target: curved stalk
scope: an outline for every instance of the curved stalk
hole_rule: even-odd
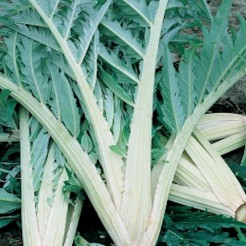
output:
[[[29,1],[39,14],[51,31],[56,40],[60,47],[70,67],[73,72],[75,79],[79,88],[87,109],[90,119],[88,119],[91,123],[93,127],[97,141],[98,147],[100,154],[101,163],[103,167],[110,193],[117,207],[119,207],[122,199],[123,179],[122,166],[123,168],[123,162],[120,157],[110,150],[110,146],[115,144],[112,133],[110,131],[108,124],[103,115],[100,109],[97,104],[97,101],[94,95],[92,90],[87,82],[80,65],[80,62],[77,62],[70,49],[65,38],[61,36],[55,25],[51,19],[47,16],[35,0],[29,0]]]
[[[116,208],[106,187],[98,173],[96,167],[91,162],[87,154],[82,149],[76,139],[72,137],[62,123],[58,121],[48,108],[42,104],[29,93],[23,89],[17,86],[2,75],[0,75],[0,89],[7,89],[11,91],[10,95],[14,98],[28,110],[43,126],[49,133],[59,147],[74,171],[83,186],[96,210],[102,222],[112,238],[118,245],[130,245],[130,241],[127,230]]]
[[[147,226],[149,215],[151,208],[151,187],[150,183],[151,167],[151,145],[152,117],[153,105],[154,87],[156,63],[158,48],[158,44],[160,37],[165,12],[168,0],[160,0],[154,23],[150,26],[150,37],[146,53],[143,59],[142,73],[138,87],[138,89],[131,126],[131,132],[128,144],[128,150],[126,164],[126,169],[125,186],[122,204],[122,212],[123,218],[130,233],[132,240],[137,243]]]
[[[22,204],[21,202],[22,212],[21,214],[22,218],[22,229],[23,239],[24,245],[31,246],[29,245],[36,246],[41,246],[41,239],[39,234],[39,230],[37,221],[34,200],[34,191],[32,181],[33,183],[32,174],[32,168],[30,164],[31,156],[31,151],[29,137],[29,130],[28,117],[23,117],[26,112],[22,110],[20,112],[20,130],[21,134],[20,139],[21,147],[20,151],[21,155],[21,190]],[[28,202],[31,200],[33,202]]]
[[[166,206],[169,192],[174,175],[181,156],[185,148],[187,142],[195,126],[199,120],[214,103],[232,86],[241,78],[245,75],[246,69],[243,69],[235,75],[230,79],[225,81],[218,87],[216,91],[208,95],[204,101],[198,106],[197,106],[192,115],[188,118],[183,126],[181,131],[176,135],[174,140],[172,140],[171,148],[169,148],[165,154],[160,160],[164,164],[156,186],[153,205],[148,227],[142,238],[140,245],[154,245],[158,237],[160,230],[162,222],[162,217],[165,211]]]

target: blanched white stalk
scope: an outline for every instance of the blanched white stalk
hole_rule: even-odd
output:
[[[138,245],[140,239],[148,224],[149,215],[151,208],[151,186],[150,182],[151,168],[151,145],[152,123],[153,100],[154,92],[155,71],[156,67],[158,47],[158,43],[160,38],[164,16],[168,0],[160,0],[155,19],[150,28],[150,35],[146,53],[143,58],[142,73],[138,87],[132,122],[131,123],[131,130],[128,145],[128,150],[126,164],[126,170],[125,185],[122,204],[122,217],[129,231],[131,239],[133,240],[134,244]]]
[[[21,193],[22,201],[21,205],[22,227],[23,242],[25,246],[42,246],[37,220],[35,206],[35,202],[33,185],[32,168],[30,163],[31,157],[31,150],[29,136],[29,114],[26,110],[22,109],[20,111],[20,138],[21,150],[20,148],[21,154]]]
[[[63,246],[65,241],[67,246],[71,246],[72,245],[83,201],[77,202],[78,206],[71,210],[70,215],[74,219],[68,218],[69,199],[63,193],[64,181],[68,178],[64,166],[60,175],[54,177],[55,174],[54,169],[57,163],[55,163],[54,142],[50,147],[47,159],[45,162],[41,185],[36,200],[33,185],[34,182],[33,177],[33,169],[31,157],[30,122],[31,122],[28,111],[22,108],[20,109],[20,124],[21,146],[22,195],[27,199],[22,202],[22,211],[23,241],[26,246],[47,246],[51,245],[58,246]],[[54,186],[54,182],[59,182],[55,188]],[[76,214],[77,218],[74,218],[74,211]],[[64,163],[60,163],[61,167]],[[59,180],[53,180],[59,178]],[[29,176],[27,180],[27,175]]]
[[[218,198],[225,206],[229,207],[232,211],[236,211],[241,205],[245,203],[246,197],[244,192],[241,186],[236,178],[222,158],[218,154],[197,130],[194,131],[196,138],[190,137],[190,138],[185,149],[191,158],[196,164],[201,172],[205,177]]]
[[[229,208],[222,204],[222,202],[218,199],[205,177],[198,168],[189,158],[181,158],[174,180],[180,185],[173,184],[170,191],[169,200],[185,205],[194,207],[200,209],[209,211],[215,213],[227,215],[231,216],[235,218],[240,219],[237,215],[237,211]],[[222,150],[226,150],[222,153],[219,153],[220,149],[214,148],[215,143],[211,146],[220,154],[228,153],[230,151],[237,149],[236,147],[242,146],[241,135],[243,134],[235,134],[216,143],[218,143],[223,142]],[[200,155],[199,159],[202,158],[202,153],[199,153]],[[246,136],[244,136],[244,144],[246,140]],[[245,219],[244,213],[241,218]],[[225,143],[224,140],[231,139]],[[222,169],[220,173],[224,173]],[[231,143],[232,147],[229,147]],[[228,190],[231,188],[228,186]],[[200,161],[197,160],[199,164]],[[214,164],[217,165],[217,163]]]
[[[221,155],[223,155],[244,146],[246,141],[246,131],[244,131],[230,136],[214,143],[213,146],[218,152]]]
[[[70,67],[73,72],[75,79],[79,88],[88,112],[90,118],[89,120],[93,126],[98,145],[98,147],[100,154],[100,160],[106,177],[108,188],[117,208],[119,208],[121,203],[122,198],[123,182],[123,169],[122,171],[123,163],[121,157],[110,150],[110,146],[115,144],[112,134],[110,130],[107,122],[104,117],[102,112],[97,104],[97,100],[93,93],[93,91],[90,87],[86,80],[86,78],[81,69],[80,62],[77,62],[68,45],[66,40],[59,32],[52,20],[47,16],[39,5],[35,0],[28,0],[36,10],[47,25],[57,41]]]
[[[179,184],[172,184],[169,196],[169,200],[186,205],[194,207],[200,209],[207,210],[214,213],[220,213],[234,217],[236,216],[235,212],[224,206],[219,200],[214,193],[211,187],[205,177],[201,172],[196,165],[187,155],[183,154],[181,158],[173,181]],[[218,138],[225,137],[225,139],[222,139],[212,144],[213,148],[221,155],[229,152],[238,148],[244,144],[246,140],[246,136],[245,132],[237,133],[228,137],[225,135],[221,129],[222,125],[220,124],[220,120],[224,118],[224,114],[215,114],[214,113],[215,117],[213,122],[213,114],[209,114],[209,121],[204,122],[204,117],[207,118],[205,114],[197,125],[200,126],[202,121],[203,128],[206,128],[207,132],[207,136],[213,136],[209,134],[209,130],[211,127],[213,131],[217,129],[222,135]],[[164,163],[162,164],[160,163],[155,165],[152,171],[152,192],[156,186],[157,182],[157,178],[163,167]],[[238,115],[227,114],[225,120],[230,121],[230,118],[233,122],[234,117],[240,119],[241,122],[246,116]],[[226,127],[230,127],[233,132],[234,130],[230,125],[223,128],[226,132]],[[237,124],[233,126],[237,129]],[[198,154],[202,156],[202,152]]]
[[[53,189],[52,185],[53,175],[53,168],[55,160],[54,157],[54,144],[50,147],[49,153],[45,164],[42,181],[40,187],[38,198],[37,211],[37,216],[39,232],[41,240],[43,243],[45,236],[46,232],[51,210],[52,208],[51,203],[47,202],[53,197]],[[63,213],[60,215],[63,216]]]
[[[208,119],[207,115],[204,115],[200,121],[198,122],[197,126],[203,125],[202,129],[206,129],[206,136],[207,140],[212,136],[209,131],[210,129],[218,136],[220,140],[212,144],[213,148],[221,155],[228,153],[245,145],[246,137],[246,133],[245,131],[237,133],[236,134],[238,125],[233,125],[233,127],[229,124],[225,126],[222,126],[221,121],[222,119],[228,122],[234,122],[236,118],[243,122],[246,118],[245,116],[232,114],[227,114],[225,119],[225,114],[221,114],[214,114],[215,118],[213,123],[213,114],[209,114],[209,121],[205,121],[204,118]],[[192,160],[183,154],[176,172],[174,179],[178,184],[184,185],[196,188],[200,190],[207,189],[212,190],[205,178],[201,173],[198,168]],[[228,137],[223,131],[228,132],[227,129],[228,128],[230,129],[230,133]],[[232,136],[231,132],[235,132]],[[224,137],[224,139],[220,139]]]
[[[58,121],[48,108],[33,97],[30,93],[19,87],[9,80],[4,76],[0,74],[0,88],[5,89],[9,89],[11,92],[11,96],[23,105],[43,126],[49,133],[64,155],[83,186],[96,210],[100,218],[113,240],[119,245],[130,245],[130,240],[125,226],[117,210],[105,185],[89,157],[82,149],[77,140],[72,137],[62,123]]]
[[[223,138],[227,137],[236,133],[245,132],[246,130],[246,117],[242,115],[235,114],[229,113],[215,113],[211,114],[205,114],[198,123],[196,127],[201,131],[201,132],[209,141]]]
[[[74,206],[70,205],[68,209],[67,223],[66,228],[66,236],[65,241],[63,246],[69,246],[73,245],[74,238],[76,233],[80,217],[83,204],[83,200],[82,202],[78,197],[75,202]]]
[[[180,133],[176,135],[174,140],[172,140],[172,148],[167,149],[167,151],[164,155],[160,160],[165,161],[163,167],[158,176],[158,180],[155,191],[154,195],[154,200],[152,210],[149,221],[148,227],[143,236],[141,241],[141,245],[147,245],[147,241],[150,245],[154,245],[158,237],[162,222],[162,216],[164,213],[166,205],[168,199],[168,195],[174,175],[180,159],[185,148],[185,146],[195,126],[200,119],[215,102],[219,98],[234,84],[242,77],[246,74],[246,69],[239,72],[231,78],[225,81],[219,86],[215,92],[209,94],[199,106],[197,106],[193,113],[186,121]]]
[[[62,191],[62,190],[64,186],[64,182],[67,178],[67,175],[65,169],[64,169],[60,178],[55,194],[54,201],[51,208],[50,213],[49,219],[47,224],[46,231],[43,243],[42,245],[44,246],[48,246],[52,245],[57,246],[63,246],[64,244],[64,240],[66,236],[65,233],[67,214],[68,209],[69,201],[64,195]],[[56,225],[55,227],[53,226]]]
[[[194,207],[198,209],[205,210],[217,214],[223,214],[231,217],[235,217],[235,212],[231,210],[227,207],[222,204],[217,197],[212,191],[201,191],[194,188],[177,185],[173,183],[170,191],[169,200],[175,202],[188,206]]]
[[[179,163],[174,179],[174,182],[179,184],[182,185],[195,188],[201,191],[211,191],[210,185],[209,185],[207,181],[203,175],[200,171],[191,160],[188,160],[182,156]]]

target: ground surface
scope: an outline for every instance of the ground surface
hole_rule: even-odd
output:
[[[231,112],[243,114],[246,114],[246,77],[238,83],[215,104],[212,109],[213,112]],[[84,237],[90,242],[95,242],[101,243],[107,246],[111,245],[110,241],[98,219],[90,205],[86,205],[83,210],[82,216],[83,220],[79,225],[79,229]],[[15,225],[11,225],[0,231],[0,246],[22,246],[21,231],[19,227]],[[233,11],[237,12],[239,11],[245,18],[246,14],[246,0],[234,0]],[[210,3],[213,8],[217,7],[222,0],[215,0]],[[236,26],[237,24],[237,20],[234,16],[230,21]]]

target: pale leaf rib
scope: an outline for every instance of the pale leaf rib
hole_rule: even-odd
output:
[[[33,63],[33,58],[32,54],[33,48],[32,50],[32,45],[33,41],[31,44],[30,51],[30,55],[29,53],[30,59],[30,64],[32,76],[32,80],[33,80],[35,86],[38,93],[39,98],[41,103],[44,103],[44,100],[38,84],[38,82],[36,78],[36,74],[34,70]]]
[[[63,193],[63,189],[64,183],[67,179],[67,175],[65,169],[66,168],[64,168],[59,180],[58,184],[56,188],[56,192],[54,198],[54,202],[52,208],[50,212],[49,220],[47,224],[46,233],[44,239],[43,245],[45,246],[54,245],[62,245],[64,241],[65,235],[67,215],[68,211],[69,201],[65,196]],[[55,229],[54,231],[54,224],[56,224]]]
[[[161,228],[162,220],[157,218],[161,218],[165,211],[166,204],[168,199],[168,195],[175,172],[180,158],[182,154],[189,137],[198,121],[213,104],[232,86],[241,78],[246,75],[246,68],[244,68],[217,88],[216,92],[210,94],[206,97],[201,105],[196,107],[191,117],[186,120],[181,132],[177,135],[171,149],[166,152],[165,156],[162,157],[161,160],[165,160],[166,162],[161,171],[155,192],[154,199],[153,207],[150,218],[151,223],[150,224],[142,239],[142,246],[147,241],[156,242],[160,228]],[[165,194],[165,196],[162,195]]]
[[[132,68],[130,69],[123,66],[122,65],[120,60],[114,52],[112,50],[110,54],[109,53],[105,47],[101,45],[100,48],[99,52],[99,56],[106,62],[123,74],[136,83],[140,83],[139,79],[134,72]]]
[[[53,9],[50,16],[48,17],[51,19],[52,19],[56,12],[58,6],[61,0],[56,0],[55,5],[54,3]]]
[[[188,117],[192,114],[194,107],[194,97],[195,99],[194,92],[194,77],[192,69],[193,69],[193,62],[196,48],[194,48],[185,52],[184,60],[180,62],[178,81],[178,85],[180,89],[180,93],[182,104],[183,102],[186,117]]]
[[[53,165],[55,161],[54,158],[54,143],[53,143],[49,150],[49,151],[45,165],[41,183],[38,196],[37,212],[37,216],[39,228],[39,231],[42,242],[43,240],[45,235],[47,223],[48,223],[51,207],[49,203],[48,204],[48,199],[51,199],[53,195],[53,188],[51,184],[52,184],[53,176]]]
[[[113,136],[105,119],[102,113],[97,104],[96,99],[83,74],[80,66],[77,62],[66,41],[61,35],[54,24],[46,15],[40,7],[35,0],[29,0],[33,6],[37,11],[43,19],[47,25],[57,41],[66,58],[69,65],[74,74],[77,83],[87,108],[91,122],[92,122],[96,137],[101,158],[101,163],[103,167],[105,174],[108,186],[116,206],[119,207],[122,199],[123,177],[122,169],[123,163],[122,159],[110,150],[109,146],[114,145],[114,141]]]
[[[84,152],[79,144],[69,133],[62,123],[60,123],[45,105],[40,105],[39,101],[28,92],[17,86],[6,78],[4,75],[0,74],[0,89],[7,89],[11,91],[11,96],[19,102],[38,120],[49,133],[54,140],[55,141],[66,158],[74,171],[93,204],[101,220],[115,242],[119,245],[130,245],[130,241],[127,230],[120,216],[117,211],[110,195],[95,166],[91,161],[88,155]],[[27,225],[34,225],[33,223],[27,223]],[[28,211],[28,218],[30,215],[30,211]],[[34,239],[38,241],[38,237]],[[35,245],[34,243],[29,245]]]
[[[200,74],[207,75],[203,79],[195,83],[197,87],[197,103],[200,104],[204,98],[206,93],[206,89],[211,77],[210,77],[212,72],[215,65],[215,62],[219,54],[219,49],[221,41],[225,34],[227,25],[227,21],[230,11],[229,5],[230,7],[233,0],[223,1],[218,11],[217,16],[213,20],[211,29],[209,33],[205,31],[205,36],[204,47],[202,48],[200,61],[199,66],[201,67],[197,67],[197,73],[196,75],[200,76]],[[196,79],[199,80],[199,77]]]
[[[54,103],[55,104],[51,105],[51,108],[56,117],[60,122],[62,121],[62,117],[60,105],[59,100],[59,92],[55,82],[52,83],[53,87],[54,97],[53,101]],[[57,71],[56,71],[54,66],[51,65],[53,64],[48,64],[48,68],[51,75],[51,78],[54,82],[57,78],[57,74],[58,75]]]
[[[210,212],[217,214],[225,214],[229,216],[234,217],[235,213],[231,210],[222,204],[221,203],[214,193],[210,191],[201,191],[197,189],[189,187],[179,186],[181,185],[172,184],[171,190],[170,191],[169,200],[174,202],[181,203],[184,205],[193,207],[204,210],[208,210]]]
[[[95,35],[97,29],[100,23],[105,15],[105,14],[109,7],[112,1],[113,0],[107,0],[105,3],[97,13],[96,15],[96,19],[95,20],[93,15],[93,20],[90,21],[94,22],[93,24],[93,29],[91,24],[90,29],[90,34],[85,38],[87,39],[83,39],[83,44],[84,48],[83,48],[81,56],[78,63],[81,65],[85,57],[86,53],[88,50],[91,42],[93,38],[93,35]]]
[[[170,129],[172,134],[175,134],[179,132],[184,122],[185,118],[181,101],[179,94],[179,89],[175,70],[172,63],[171,55],[167,46],[165,46],[164,50],[166,61],[164,65],[163,66],[163,81],[161,85],[164,103],[162,107],[164,121],[169,129]]]
[[[101,26],[102,25],[110,31],[123,42],[129,47],[133,50],[142,58],[144,57],[144,52],[138,41],[131,35],[130,31],[122,28],[119,23],[110,21],[106,19],[105,19],[101,22]]]
[[[144,7],[146,13],[144,13],[144,12],[141,8],[141,3],[137,4],[137,1],[129,0],[123,0],[126,4],[130,6],[139,16],[141,16],[144,21],[150,26],[154,23],[151,22],[149,15],[148,17],[148,12],[146,3],[143,3],[143,0],[142,3],[143,4],[145,4],[145,9]]]
[[[150,30],[150,36],[149,41],[143,61],[142,73],[135,102],[133,117],[131,124],[131,131],[128,144],[128,149],[126,165],[126,170],[125,187],[122,204],[122,216],[129,230],[131,239],[141,245],[146,245],[140,243],[140,239],[147,227],[151,206],[151,189],[150,180],[151,146],[153,98],[156,62],[159,42],[164,16],[167,4],[167,0],[161,0],[159,4],[154,22]],[[139,204],[141,204],[141,209],[139,208]]]
[[[71,10],[72,8],[70,16],[68,16],[69,22],[66,27],[64,38],[65,39],[67,40],[69,36],[72,25],[73,27],[74,18],[75,20],[77,16],[76,15],[76,11],[77,5],[81,2],[78,0],[73,0],[72,3]]]
[[[6,64],[7,66],[11,71],[12,69],[16,78],[15,82],[20,86],[21,84],[19,70],[17,64],[17,48],[16,50],[17,42],[17,32],[15,32],[14,36],[12,36],[6,39],[6,44],[8,48],[8,53],[9,57],[10,58],[6,57]]]
[[[14,68],[15,74],[17,78],[18,84],[21,85],[20,78],[19,70],[17,64],[16,48],[17,38],[17,31],[14,36],[13,48],[12,55],[13,53],[12,59],[13,57]]]
[[[77,197],[76,201],[75,202],[73,210],[71,212],[71,208],[69,211],[70,217],[71,218],[70,221],[69,228],[67,228],[67,232],[66,237],[64,241],[64,246],[68,246],[72,245],[77,231],[78,225],[80,218],[81,213],[83,205],[83,201],[79,198]],[[71,214],[72,212],[72,216]]]
[[[20,111],[20,134],[21,152],[21,166],[22,180],[21,184],[22,198],[22,218],[23,242],[27,245],[41,246],[41,242],[39,232],[36,214],[35,208],[34,197],[33,178],[31,174],[32,172],[32,168],[30,163],[31,157],[31,150],[29,138],[29,114],[23,107]],[[31,202],[28,200],[31,199]]]

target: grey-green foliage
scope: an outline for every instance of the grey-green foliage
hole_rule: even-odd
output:
[[[5,189],[1,188],[0,189],[0,214],[5,214],[17,209],[20,208],[21,204],[20,202],[21,200],[14,194],[8,193]]]
[[[10,222],[17,221],[20,219],[20,211],[21,203],[20,194],[21,196],[20,181],[19,148],[19,143],[12,143],[0,143],[1,146],[0,151],[0,228],[7,226]],[[3,130],[1,125],[1,133],[5,134],[4,131],[6,131],[5,126]],[[9,128],[10,124],[7,124]]]
[[[52,110],[56,116],[59,120],[63,121],[69,131],[76,137],[79,133],[79,127],[80,117],[76,99],[74,97],[73,92],[69,84],[69,82],[65,75],[63,71],[59,71],[58,67],[54,66],[51,62],[49,65],[49,69],[51,76],[52,80],[53,96],[53,100],[51,103]],[[69,98],[70,100],[67,99]]]
[[[160,83],[162,96],[163,94],[164,102],[162,109],[162,113],[164,122],[167,126],[174,133],[178,132],[182,126],[182,122],[193,113],[196,106],[200,105],[209,94],[216,92],[216,90],[224,81],[233,77],[236,73],[245,69],[245,51],[246,47],[245,38],[246,23],[244,19],[239,16],[240,24],[240,29],[234,37],[229,36],[227,28],[227,22],[230,11],[231,1],[223,1],[216,16],[214,18],[208,31],[204,26],[203,31],[204,38],[200,52],[197,52],[193,47],[187,50],[177,70],[173,67],[169,49],[165,46],[164,51],[164,58],[166,62],[163,66],[163,77]]]
[[[127,0],[114,2],[110,1],[63,0],[59,1],[33,1],[38,6],[36,11],[29,1],[22,1],[11,4],[4,0],[0,4],[3,10],[0,15],[0,21],[5,27],[3,32],[4,40],[2,54],[4,58],[2,67],[5,75],[21,87],[25,87],[42,103],[50,108],[58,120],[62,122],[73,136],[82,139],[81,126],[85,120],[92,124],[87,108],[91,105],[85,105],[83,93],[83,88],[78,86],[82,78],[75,78],[74,67],[68,62],[69,58],[65,54],[61,44],[65,45],[73,58],[78,63],[86,81],[93,92],[98,105],[108,123],[118,147],[126,150],[129,132],[129,127],[133,110],[128,107],[133,106],[142,74],[143,59],[149,42],[149,29],[158,5],[158,1],[135,1]],[[175,134],[181,130],[185,121],[199,104],[225,80],[231,77],[237,72],[243,69],[245,54],[245,21],[241,18],[241,29],[233,38],[227,33],[227,21],[230,10],[231,1],[224,1],[219,10],[217,16],[213,18],[205,1],[188,1],[170,1],[162,31],[157,62],[157,69],[162,68],[162,75],[159,84],[164,101],[159,112],[163,122],[171,133]],[[196,46],[186,50],[177,70],[172,65],[173,61],[168,46],[173,48],[172,40],[179,35],[183,27],[201,26],[203,19],[211,21],[211,27],[203,28],[204,41],[199,40]],[[96,143],[92,126],[88,130],[95,147]],[[43,13],[51,22],[46,23],[38,11]],[[193,39],[187,39],[188,44],[192,45]],[[188,22],[190,17],[194,18],[195,22]],[[179,44],[179,50],[184,50],[183,46]],[[58,45],[59,39],[64,40]],[[156,77],[161,76],[156,71]]]
[[[23,37],[21,39],[21,43],[16,44],[19,45],[20,56],[23,64],[22,66],[21,73],[22,73],[21,80],[25,86],[27,86],[41,103],[45,103],[48,100],[50,91],[49,86],[48,80],[48,76],[44,72],[45,63],[46,51],[44,46],[38,44],[32,40],[27,38]]]
[[[149,26],[154,16],[158,5],[156,1],[121,1],[112,3],[112,1],[91,1],[81,0],[71,1],[67,0],[59,1],[35,1],[40,8],[50,19],[54,28],[59,32],[60,37],[65,39],[67,45],[76,61],[81,64],[81,69],[94,93],[100,108],[104,110],[104,114],[112,131],[117,140],[125,120],[119,120],[119,113],[113,112],[113,106],[115,107],[119,98],[128,104],[133,105],[137,87],[136,84],[140,82],[142,64],[141,60],[144,56],[149,39]],[[38,12],[31,6],[30,1],[23,1],[9,5],[4,1],[0,3],[0,7],[7,10],[1,12],[1,23],[11,30],[5,33],[5,49],[5,74],[17,84],[25,87],[42,103],[48,105],[59,120],[63,122],[72,135],[76,137],[80,135],[81,112],[78,108],[78,101],[83,102],[83,98],[80,91],[74,85],[74,74],[57,42],[56,38]],[[169,126],[174,132],[181,128],[184,121],[184,112],[188,111],[179,107],[178,101],[183,101],[178,92],[185,94],[186,89],[178,88],[178,84],[170,83],[168,87],[165,83],[165,95],[167,99],[162,111],[168,113],[165,115],[166,125],[170,125],[173,119],[177,120],[176,127]],[[168,36],[172,37],[184,26],[180,17],[177,25],[171,22],[171,16],[178,13],[184,16],[194,16],[198,8],[193,6],[191,11],[187,12],[185,6],[192,5],[190,1],[174,1],[169,4],[166,24],[163,29],[163,33],[174,33]],[[158,59],[165,63],[165,58],[160,58],[168,52],[165,48]],[[169,75],[174,77],[171,66],[172,62],[169,58]],[[110,95],[104,86],[114,93],[109,100]],[[84,106],[86,118],[90,121],[89,117]],[[173,106],[180,110],[172,110]],[[171,110],[178,115],[172,115]],[[191,82],[186,84],[190,86]]]
[[[164,103],[162,109],[164,117],[164,121],[168,128],[170,128],[171,132],[176,133],[180,130],[184,122],[185,116],[183,111],[183,107],[181,105],[181,100],[179,94],[178,80],[177,77],[176,72],[172,64],[171,57],[171,55],[167,47],[165,49],[165,55],[166,61],[163,66],[163,81],[161,84],[161,91],[163,95],[164,101]]]
[[[111,150],[124,158],[126,154],[134,103],[140,86],[145,53],[149,45],[150,33],[150,27],[155,16],[159,1],[143,0],[102,1],[74,0],[34,0],[10,1],[6,0],[0,2],[0,22],[4,27],[2,33],[3,39],[1,53],[1,72],[18,86],[24,88],[40,102],[40,107],[47,106],[55,116],[79,142],[83,150],[88,153],[94,164],[99,160],[97,142],[90,117],[93,113],[88,110],[90,103],[96,102],[98,106],[106,120],[113,135],[116,145],[111,145]],[[156,62],[158,70],[163,70],[157,74],[161,92],[164,102],[161,108],[162,121],[172,133],[176,134],[181,130],[185,121],[204,100],[208,94],[216,90],[219,84],[245,67],[245,21],[241,19],[241,30],[234,39],[226,32],[227,20],[231,1],[224,1],[217,16],[213,20],[204,0],[201,5],[196,5],[197,1],[173,1],[169,6],[166,23],[163,27],[159,44],[159,55]],[[203,28],[204,42],[196,41],[202,48],[187,50],[178,70],[175,70],[168,45],[182,28],[196,25],[182,22],[181,17],[194,16],[197,8],[202,10],[204,16],[212,22],[210,32]],[[44,165],[50,150],[51,141],[48,135],[35,121],[31,119],[31,146],[32,152],[31,161],[33,176],[34,190],[38,191],[44,170]],[[53,186],[57,184],[60,172],[65,163],[57,147],[53,169],[55,176]],[[155,160],[159,157],[163,147],[154,133],[155,148],[152,152]],[[92,93],[85,103],[84,91]],[[194,39],[188,38],[183,42],[192,45]],[[191,9],[187,11],[186,4],[192,5]],[[172,14],[176,14],[176,18],[172,18]],[[72,188],[77,189],[76,183]],[[184,47],[178,49],[183,51]],[[178,43],[176,38],[176,47]]]
[[[125,125],[121,108],[123,104],[118,103],[119,99],[133,106],[135,90],[135,83],[138,82],[140,59],[147,43],[148,35],[143,36],[147,29],[146,21],[151,21],[151,12],[154,13],[155,5],[151,6],[142,1],[137,4],[133,1],[128,1],[112,4],[108,1],[35,1],[43,11],[52,19],[52,23],[62,37],[66,39],[67,45],[75,58],[81,65],[81,69],[94,93],[100,108],[104,111],[104,115],[113,133],[116,142],[120,141],[124,148],[127,144],[127,134],[120,134]],[[80,137],[85,133],[81,133],[81,124],[84,120],[82,110],[86,115],[86,120],[90,121],[81,93],[77,87],[73,72],[50,30],[37,12],[26,0],[17,5],[8,6],[8,11],[1,13],[1,22],[9,29],[6,41],[7,46],[5,56],[7,63],[12,62],[7,67],[5,74],[20,86],[24,86],[42,103],[50,107],[58,120],[62,121],[73,136]],[[97,151],[94,147],[90,157],[96,162],[98,157]],[[129,17],[125,12],[122,8],[122,4],[132,11]],[[98,81],[98,60],[102,68],[99,73],[100,79]],[[80,141],[84,150],[91,150],[83,145],[84,141]],[[136,21],[132,16],[140,14]],[[95,140],[92,136],[93,145],[96,146]],[[40,56],[36,55],[36,51],[41,52]],[[7,4],[2,2],[0,6],[4,6]],[[132,5],[136,8],[137,12],[133,10]],[[8,39],[12,41],[8,46]],[[82,109],[78,109],[80,104]],[[93,132],[88,135],[93,136]],[[110,75],[111,71],[115,74]],[[110,49],[112,44],[114,48]]]
[[[213,20],[211,27],[209,31],[204,27],[203,30],[204,37],[203,46],[198,58],[195,58],[194,66],[195,65],[194,71],[196,80],[195,83],[195,87],[197,95],[196,98],[196,102],[200,103],[203,100],[206,93],[211,91],[214,87],[218,85],[221,81],[217,81],[218,78],[214,76],[215,71],[223,72],[223,66],[220,70],[221,65],[220,64],[221,59],[223,65],[223,58],[220,53],[223,52],[224,47],[222,41],[226,34],[228,25],[228,18],[230,13],[230,9],[229,7],[232,1],[224,1],[220,7],[215,18]]]
[[[2,130],[2,126],[9,128],[16,129],[17,131],[17,124],[18,126],[17,119],[17,118],[15,110],[16,105],[16,101],[9,97],[10,91],[6,90],[2,90],[0,93],[0,126]],[[4,132],[2,131],[4,130],[0,131],[0,132]]]
[[[48,144],[50,136],[47,133],[33,118],[33,122],[31,124],[30,129],[31,155],[30,164],[32,167],[32,171],[33,183],[34,191],[38,191],[42,178],[44,167],[48,152]]]
[[[9,6],[1,15],[1,23],[13,31],[6,32],[5,62],[5,74],[20,86],[26,87],[40,102],[48,105],[59,120],[63,122],[67,128],[74,136],[78,136],[80,132],[80,126],[81,112],[78,108],[78,101],[73,93],[73,73],[69,67],[54,37],[38,13],[31,6],[26,0],[17,5],[14,4]],[[56,26],[62,37],[66,37],[68,46],[74,56],[81,64],[81,68],[91,87],[95,92],[99,105],[103,100],[103,95],[96,92],[101,91],[101,86],[97,81],[97,64],[99,49],[99,35],[97,28],[109,6],[111,1],[97,3],[96,1],[37,1],[41,8],[52,18],[54,26]],[[123,99],[127,97],[130,103],[130,98],[121,86],[113,85],[111,82],[110,87],[115,88],[114,92]],[[79,99],[82,99],[80,92],[76,91],[76,95]],[[5,7],[6,3],[2,2],[0,6]],[[38,51],[42,55],[37,55]],[[8,22],[5,18],[9,18]]]
[[[171,206],[168,208],[168,212],[165,216],[165,224],[159,238],[160,245],[164,244],[170,246],[179,246],[186,245],[197,246],[195,245],[207,246],[212,244],[227,245],[234,245],[241,246],[245,245],[245,237],[242,233],[245,227],[245,224],[234,220],[234,219],[225,217],[221,215],[213,215],[205,211],[193,211],[192,208],[184,206]]]
[[[63,175],[66,163],[66,160],[57,145],[55,145],[53,140],[52,140],[47,132],[39,123],[39,122],[32,117],[30,117],[29,122],[29,130],[30,152],[30,163],[26,164],[30,166],[34,196],[38,205],[40,199],[44,199],[40,202],[42,207],[42,202],[47,202],[51,207],[57,192],[57,188],[60,181]],[[67,195],[67,199],[69,199],[71,190],[68,188],[63,188]],[[68,174],[68,179],[70,179],[69,176]],[[86,145],[89,146],[89,144]],[[68,172],[71,173],[71,171]]]

